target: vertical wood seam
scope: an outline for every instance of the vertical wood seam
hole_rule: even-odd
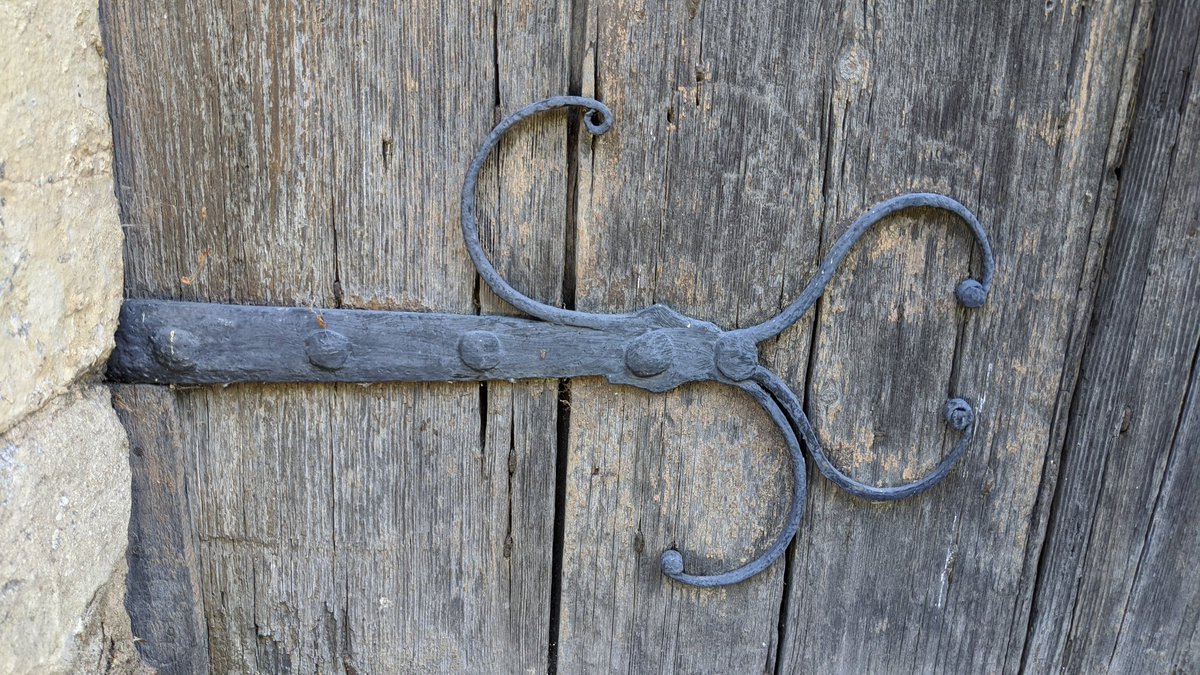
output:
[[[342,285],[340,275],[341,269],[339,251],[339,244],[337,214],[336,203],[334,198],[331,194],[329,202],[329,224],[331,232],[333,276],[332,295],[334,307],[342,309],[343,301]],[[387,156],[385,152],[384,157],[385,166],[387,161]]]
[[[818,224],[816,248],[819,257],[824,250],[825,232],[830,219],[830,177],[832,170],[832,162],[834,131],[833,124],[833,106],[836,85],[831,74],[826,80],[820,127],[820,149],[822,156],[820,217],[814,220]],[[802,521],[801,528],[788,547],[784,555],[785,567],[781,589],[783,596],[780,603],[777,633],[778,642],[772,653],[775,663],[773,671],[774,675],[782,675],[785,646],[791,643],[786,642],[791,581],[798,541],[804,530]],[[808,352],[803,375],[804,385],[800,396],[804,411],[809,415],[811,407],[813,375],[816,365],[819,326],[824,312],[824,295],[817,298],[812,308],[812,321],[809,328]],[[810,451],[805,446],[806,477],[811,483],[818,474],[809,458]],[[782,276],[779,305],[781,311],[790,301],[785,295],[787,275]]]
[[[560,635],[563,559],[565,544],[566,493],[570,421],[570,381],[562,378],[558,384],[556,395],[557,418],[556,423],[556,445],[554,505],[552,537],[551,576],[548,627],[547,674],[552,675],[558,672],[559,640]]]
[[[551,575],[548,625],[547,674],[554,675],[558,670],[558,646],[561,624],[563,560],[565,545],[566,499],[569,452],[571,389],[569,380],[563,379],[558,384],[556,399],[556,418],[554,504],[552,535]],[[566,309],[576,309],[577,274],[576,267],[579,207],[579,145],[581,141],[580,114],[573,110],[568,116],[566,143],[566,193],[563,232],[563,247],[561,301]],[[567,65],[568,95],[582,95],[584,54],[586,50],[588,7],[588,0],[570,0],[570,31],[568,36]]]

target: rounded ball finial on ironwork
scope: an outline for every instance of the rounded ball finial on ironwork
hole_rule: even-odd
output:
[[[964,432],[974,424],[975,418],[975,412],[969,403],[965,400],[961,398],[954,398],[948,400],[945,405],[944,412],[944,417],[951,427],[960,432]]]
[[[987,291],[980,282],[974,279],[968,278],[959,283],[955,290],[955,294],[960,304],[967,308],[973,309],[982,306],[986,300],[987,296]]]
[[[679,575],[683,573],[684,565],[682,556],[677,550],[671,549],[664,551],[660,559],[661,568],[663,572],[669,576]]]

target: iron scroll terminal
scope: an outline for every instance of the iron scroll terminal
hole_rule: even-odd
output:
[[[466,172],[462,196],[462,230],[469,254],[483,281],[501,298],[518,309],[545,322],[632,336],[627,353],[627,375],[609,380],[660,392],[690,381],[711,380],[736,386],[752,396],[777,426],[787,446],[792,467],[793,497],[783,529],[765,552],[739,568],[716,575],[687,574],[682,555],[672,548],[661,555],[662,572],[679,582],[699,587],[715,587],[738,583],[761,572],[782,555],[799,527],[807,487],[801,442],[822,474],[852,495],[875,501],[899,500],[925,492],[945,478],[960,459],[975,430],[975,411],[965,398],[952,398],[945,403],[943,417],[960,436],[953,449],[928,476],[902,485],[879,487],[860,483],[840,470],[826,455],[820,441],[798,398],[781,378],[759,363],[757,344],[776,336],[795,324],[817,301],[846,255],[868,229],[895,213],[916,208],[932,208],[951,212],[966,224],[981,250],[982,277],[963,279],[954,291],[960,305],[971,310],[983,306],[991,287],[995,264],[990,242],[980,222],[968,208],[950,197],[931,193],[909,193],[882,201],[860,216],[834,245],[800,296],[776,316],[755,326],[727,331],[700,320],[688,318],[660,305],[633,314],[597,314],[548,306],[521,293],[503,279],[481,248],[474,192],[482,165],[503,136],[524,119],[557,108],[582,108],[585,128],[594,135],[602,135],[612,127],[614,119],[611,109],[593,98],[561,95],[530,104],[501,121],[485,139]],[[645,325],[647,312],[658,312],[664,325]],[[682,341],[687,349],[675,348]]]

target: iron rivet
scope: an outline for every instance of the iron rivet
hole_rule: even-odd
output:
[[[152,335],[151,339],[154,356],[163,366],[176,371],[186,371],[195,368],[199,341],[193,333],[181,329],[161,328]]]
[[[465,364],[476,371],[485,371],[493,369],[499,364],[502,351],[498,337],[494,333],[487,331],[469,331],[463,335],[459,342],[458,349],[460,357]]]
[[[725,376],[734,381],[743,381],[751,377],[758,364],[758,351],[756,345],[749,339],[734,337],[727,334],[721,336],[718,340],[715,347],[715,360],[718,371]]]
[[[625,353],[625,361],[627,366],[632,373],[640,377],[652,377],[666,371],[672,363],[674,358],[674,345],[669,335],[661,330],[655,330],[644,334],[632,341],[627,347]]]
[[[341,333],[327,329],[313,331],[309,333],[305,340],[306,354],[311,364],[326,370],[337,370],[343,367],[350,353],[350,340]]]

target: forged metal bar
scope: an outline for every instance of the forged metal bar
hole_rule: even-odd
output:
[[[154,300],[126,300],[122,307],[114,352],[107,372],[113,381],[164,384],[215,384],[241,382],[293,382],[468,381],[605,376],[613,383],[633,384],[652,391],[665,391],[688,381],[712,379],[711,357],[718,332],[712,325],[696,321],[690,329],[684,318],[659,305],[631,315],[616,329],[602,331],[512,317],[337,309],[234,305]],[[679,357],[677,361],[665,360],[664,349]]]
[[[661,393],[693,381],[716,381],[738,387],[754,398],[777,426],[788,449],[793,484],[791,504],[783,528],[769,549],[736,569],[717,575],[686,574],[682,554],[671,548],[659,559],[663,573],[679,582],[704,588],[735,584],[762,572],[783,554],[801,523],[806,492],[806,472],[801,442],[823,475],[850,493],[874,501],[898,500],[924,492],[945,478],[964,453],[974,431],[975,413],[965,398],[949,399],[942,410],[946,421],[961,435],[952,450],[927,477],[903,485],[877,487],[858,482],[837,468],[828,457],[798,398],[779,377],[759,363],[758,343],[780,335],[811,308],[853,246],[869,228],[896,212],[917,208],[941,209],[957,216],[967,225],[981,252],[982,276],[961,281],[954,292],[961,306],[974,310],[985,303],[996,268],[986,232],[969,209],[947,196],[913,192],[880,202],[863,214],[835,244],[801,295],[777,316],[755,326],[729,331],[658,304],[630,314],[596,314],[554,307],[525,296],[502,278],[481,247],[474,192],[482,166],[505,134],[524,119],[551,109],[584,108],[584,126],[596,136],[613,127],[613,113],[598,100],[564,95],[533,103],[501,121],[484,141],[468,168],[462,192],[462,229],[467,250],[482,280],[504,301],[539,320],[506,317],[381,311],[243,306],[152,300],[127,300],[123,307],[108,376],[116,381],[149,383],[466,381],[603,376],[610,381]]]

